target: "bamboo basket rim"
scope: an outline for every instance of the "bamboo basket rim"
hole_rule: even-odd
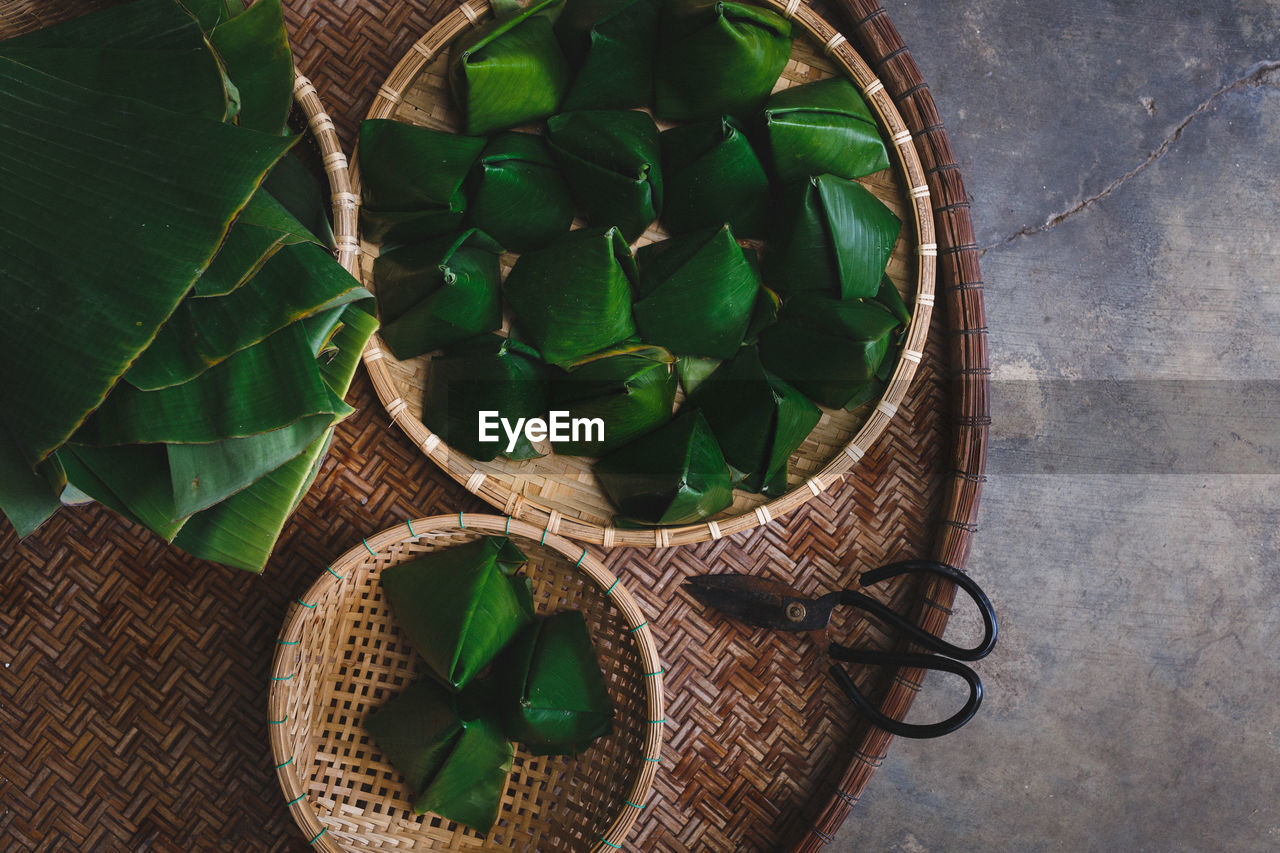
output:
[[[887,146],[906,180],[915,234],[916,284],[911,318],[901,356],[883,395],[853,438],[817,473],[783,495],[732,517],[689,524],[638,528],[602,526],[568,516],[510,488],[478,467],[472,458],[451,448],[420,421],[400,394],[385,360],[390,354],[375,333],[361,356],[379,399],[393,420],[425,455],[465,488],[508,516],[530,521],[551,532],[603,546],[669,547],[719,539],[776,521],[841,482],[887,427],[905,399],[924,352],[935,296],[937,241],[929,186],[910,131],[884,85],[839,30],[800,0],[748,0],[778,12],[798,24],[851,79],[878,118],[891,143]],[[365,118],[390,118],[402,100],[401,94],[461,33],[481,25],[492,9],[490,0],[468,0],[445,15],[412,45],[378,89]],[[350,169],[351,204],[359,205],[358,144]]]
[[[622,616],[645,671],[643,679],[648,723],[642,753],[637,759],[637,775],[605,834],[590,849],[595,852],[619,849],[638,818],[657,772],[665,728],[664,674],[650,625],[639,605],[624,583],[583,545],[523,521],[493,514],[461,513],[414,518],[364,538],[334,560],[291,606],[279,634],[271,669],[267,712],[270,729],[271,750],[280,787],[295,822],[315,849],[337,853],[347,850],[332,838],[312,805],[304,783],[287,771],[296,764],[286,739],[286,701],[300,664],[290,658],[288,650],[299,645],[316,613],[316,602],[363,563],[390,546],[411,543],[433,533],[467,531],[528,539],[561,555],[602,591]]]

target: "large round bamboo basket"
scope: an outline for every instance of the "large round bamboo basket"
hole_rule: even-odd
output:
[[[363,540],[331,564],[292,607],[277,641],[269,699],[270,741],[277,774],[292,815],[315,849],[330,851],[369,850],[606,850],[620,847],[643,807],[658,768],[664,721],[662,670],[647,621],[627,589],[585,548],[520,521],[495,516],[461,514],[415,519]],[[413,793],[362,728],[362,719],[419,675],[420,658],[405,642],[381,594],[380,573],[388,567],[487,535],[509,537],[526,555],[537,610],[579,609],[585,616],[616,711],[613,730],[577,757],[536,757],[519,746],[497,824],[486,836],[435,815],[416,816],[412,810]]]
[[[666,547],[717,539],[771,522],[842,482],[885,429],[903,401],[923,354],[933,304],[937,247],[928,185],[909,131],[882,84],[839,32],[800,0],[761,0],[761,4],[784,14],[798,26],[793,51],[776,90],[844,73],[854,82],[879,119],[895,166],[860,180],[905,223],[886,271],[914,312],[901,359],[881,399],[851,412],[825,409],[817,427],[790,458],[787,493],[773,500],[737,489],[731,507],[698,524],[627,530],[613,525],[614,509],[596,481],[589,458],[555,455],[549,444],[537,445],[548,454],[534,460],[480,462],[452,448],[425,427],[420,418],[430,356],[398,362],[375,335],[363,358],[379,397],[392,419],[430,459],[466,488],[506,514],[569,537],[606,546]],[[380,87],[366,118],[388,118],[456,133],[461,127],[445,82],[450,43],[492,14],[487,0],[470,0],[446,15],[412,46]],[[358,273],[366,286],[372,286],[372,265],[378,247],[361,243]],[[658,222],[634,244],[640,246],[666,237]],[[359,168],[352,166],[352,185],[359,194]],[[514,256],[504,257],[504,269],[509,269]]]

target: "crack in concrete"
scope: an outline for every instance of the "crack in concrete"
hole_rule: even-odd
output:
[[[1226,95],[1241,89],[1266,85],[1275,86],[1277,82],[1265,78],[1280,70],[1280,60],[1265,60],[1255,64],[1243,75],[1218,89],[1179,122],[1171,133],[1139,164],[1110,183],[1098,192],[1062,211],[1052,215],[1039,225],[1025,226],[1004,239],[980,249],[980,257],[990,250],[1002,247],[1020,238],[1043,233],[1082,212],[1113,193],[1122,185],[1145,170],[1165,155],[1180,138],[1184,131],[1196,118],[1210,109],[1217,100]]]

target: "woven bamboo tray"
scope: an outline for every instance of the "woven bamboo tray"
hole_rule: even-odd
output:
[[[0,652],[6,687],[0,710],[0,832],[7,850],[144,850],[161,853],[227,849],[295,853],[311,850],[282,796],[269,745],[266,686],[281,624],[329,557],[351,546],[353,531],[375,531],[435,513],[484,511],[484,505],[428,460],[392,423],[362,372],[347,398],[358,411],[340,426],[319,476],[284,531],[274,559],[261,577],[201,564],[100,507],[63,510],[25,541],[0,522]],[[883,760],[893,739],[855,716],[827,677],[813,644],[783,633],[746,631],[697,608],[677,590],[684,577],[713,570],[757,572],[817,593],[850,583],[857,573],[894,559],[931,556],[961,567],[967,561],[983,478],[988,423],[986,324],[977,248],[963,176],[928,87],[884,11],[872,0],[846,0],[820,9],[858,48],[894,100],[914,139],[931,193],[937,230],[939,302],[916,379],[881,439],[869,446],[855,477],[831,488],[777,523],[681,549],[616,549],[600,559],[633,590],[663,651],[666,729],[660,773],[625,847],[649,852],[819,850],[845,819]],[[440,0],[284,0],[296,64],[314,81],[347,152],[381,82],[418,37],[454,5]],[[875,595],[937,632],[946,624],[951,590],[890,583]],[[0,3],[0,36],[115,1]],[[893,717],[906,714],[920,674],[859,671],[855,679]],[[837,626],[847,641],[886,649],[896,643],[866,622]]]
[[[268,699],[272,753],[286,801],[300,828],[315,848],[328,851],[485,849],[593,851],[620,847],[646,801],[659,761],[663,724],[662,671],[646,619],[625,586],[581,546],[518,521],[493,516],[460,514],[417,519],[367,538],[334,561],[294,605],[279,636]],[[526,554],[537,612],[579,609],[585,616],[616,710],[613,730],[578,757],[536,757],[519,746],[496,826],[485,836],[435,815],[415,816],[412,807],[414,795],[362,728],[362,719],[422,673],[419,656],[401,640],[399,628],[382,597],[380,575],[388,567],[487,535],[508,536]]]
[[[429,355],[399,362],[375,335],[364,352],[365,363],[380,398],[394,421],[428,457],[466,488],[506,514],[577,539],[604,545],[671,546],[714,540],[772,521],[840,483],[885,429],[903,401],[922,357],[932,309],[937,248],[928,187],[911,136],[886,90],[842,34],[800,1],[760,0],[798,25],[794,49],[775,91],[843,73],[852,79],[877,115],[896,166],[860,180],[905,223],[886,271],[914,312],[902,356],[882,398],[852,412],[825,409],[819,424],[790,458],[787,494],[772,500],[736,489],[732,506],[703,523],[636,530],[613,527],[613,508],[592,472],[590,459],[555,454],[547,441],[537,446],[548,455],[533,460],[480,462],[449,446],[421,423],[422,397],[430,369]],[[448,90],[447,73],[450,43],[491,16],[488,0],[471,0],[450,12],[413,44],[378,90],[367,118],[387,118],[457,133],[462,125]],[[366,243],[361,246],[360,277],[372,289],[372,265],[378,249]],[[667,237],[658,222],[636,241],[636,247]],[[359,167],[352,166],[352,182],[359,193]],[[508,255],[503,259],[504,275],[516,256]]]

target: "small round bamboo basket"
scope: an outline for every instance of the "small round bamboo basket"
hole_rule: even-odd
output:
[[[663,672],[647,621],[627,589],[584,547],[515,519],[462,513],[413,520],[365,539],[331,564],[291,609],[278,640],[269,695],[270,741],[279,781],[294,818],[313,848],[326,851],[506,849],[528,851],[605,851],[620,848],[644,805],[659,763],[664,723]],[[616,711],[613,730],[580,755],[537,757],[518,747],[497,823],[486,836],[435,815],[414,815],[411,791],[362,728],[362,719],[419,675],[420,658],[404,641],[381,593],[380,574],[385,568],[486,535],[507,536],[526,554],[538,612],[570,608],[583,611]]]
[[[423,452],[460,484],[509,516],[529,521],[541,529],[605,546],[665,547],[717,539],[774,521],[841,482],[894,418],[922,358],[934,299],[937,246],[928,184],[910,133],[883,85],[836,28],[799,0],[758,0],[759,4],[783,14],[796,24],[793,53],[774,91],[844,73],[854,82],[880,121],[894,167],[859,180],[905,223],[886,271],[914,313],[899,363],[881,399],[851,412],[825,409],[818,425],[789,460],[788,492],[773,500],[736,489],[731,507],[698,524],[638,529],[613,527],[614,509],[595,478],[588,458],[556,455],[549,444],[536,445],[548,455],[520,462],[498,459],[484,463],[453,449],[425,427],[420,418],[430,356],[398,362],[376,335],[364,352],[364,361],[379,397],[393,420]],[[393,119],[457,133],[462,125],[448,90],[446,71],[450,43],[491,16],[488,0],[470,0],[447,14],[411,48],[378,91],[367,117]],[[361,243],[358,273],[366,286],[372,286],[372,267],[378,247]],[[635,247],[666,238],[659,221],[636,242]],[[353,191],[359,195],[358,167],[352,166]],[[504,273],[515,258],[504,257]]]

